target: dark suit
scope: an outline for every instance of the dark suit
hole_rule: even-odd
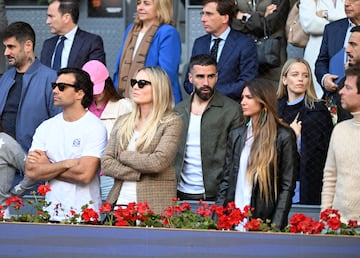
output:
[[[78,28],[76,33],[74,39],[70,52],[67,67],[72,67],[81,68],[87,61],[92,60],[98,60],[105,64],[105,55],[102,38],[99,36],[82,30]],[[45,40],[41,52],[40,60],[42,63],[51,68],[52,57],[59,37],[58,35]]]
[[[218,79],[216,87],[221,93],[237,101],[240,101],[241,93],[245,83],[246,82],[256,77],[258,73],[257,50],[254,40],[240,32],[233,30],[231,30],[226,40],[219,59],[217,67],[218,73]],[[209,54],[210,50],[211,34],[208,34],[196,39],[193,45],[192,56],[200,54]],[[188,79],[187,75],[184,82],[185,91],[190,94],[193,90],[193,86]]]
[[[317,60],[315,64],[315,73],[318,83],[322,86],[323,90],[325,90],[321,84],[322,77],[329,72],[329,64],[330,60],[337,52],[343,48],[346,35],[349,24],[348,18],[345,18],[332,22],[325,26],[322,42],[319,54]]]

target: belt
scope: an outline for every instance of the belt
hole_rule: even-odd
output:
[[[182,192],[178,190],[177,193],[177,197],[181,200],[195,200],[200,201],[198,200],[209,201],[214,201],[215,199],[214,197],[210,197],[205,194],[206,193],[198,194],[191,194]]]

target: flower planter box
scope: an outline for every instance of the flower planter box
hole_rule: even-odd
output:
[[[288,234],[284,233],[245,233],[230,231],[196,230],[118,227],[81,225],[41,224],[5,222],[0,224],[0,258],[29,257],[43,258],[83,257],[90,258],[131,257],[135,258],[146,257],[196,258],[201,257],[211,258],[232,257],[318,257],[360,257],[360,237],[352,236],[317,235]]]

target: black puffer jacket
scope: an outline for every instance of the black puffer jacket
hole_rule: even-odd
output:
[[[277,228],[282,229],[288,224],[288,214],[290,210],[292,202],[292,197],[294,193],[296,175],[298,174],[299,162],[299,157],[296,144],[296,137],[293,131],[288,128],[279,125],[277,139],[277,165],[278,169],[277,188],[277,198],[274,202],[275,196],[275,191],[271,199],[266,206],[265,200],[260,196],[259,186],[256,181],[253,186],[250,206],[254,208],[253,215],[254,218],[260,218],[263,220],[269,219]],[[234,201],[238,171],[241,153],[245,143],[247,127],[245,125],[241,127],[230,131],[226,154],[226,160],[224,168],[224,178],[220,185],[220,190],[215,204],[226,206],[228,202]],[[274,175],[274,170],[270,170],[272,179]],[[242,209],[244,207],[237,207]]]

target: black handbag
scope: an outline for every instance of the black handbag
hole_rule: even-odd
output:
[[[274,37],[270,35],[268,35],[267,30],[267,25],[266,20],[265,18],[264,25],[264,37],[260,38],[256,40],[257,48],[257,52],[259,65],[264,66],[264,65],[270,68],[272,68],[279,67],[281,63],[281,59],[280,55],[281,51],[281,38]]]

